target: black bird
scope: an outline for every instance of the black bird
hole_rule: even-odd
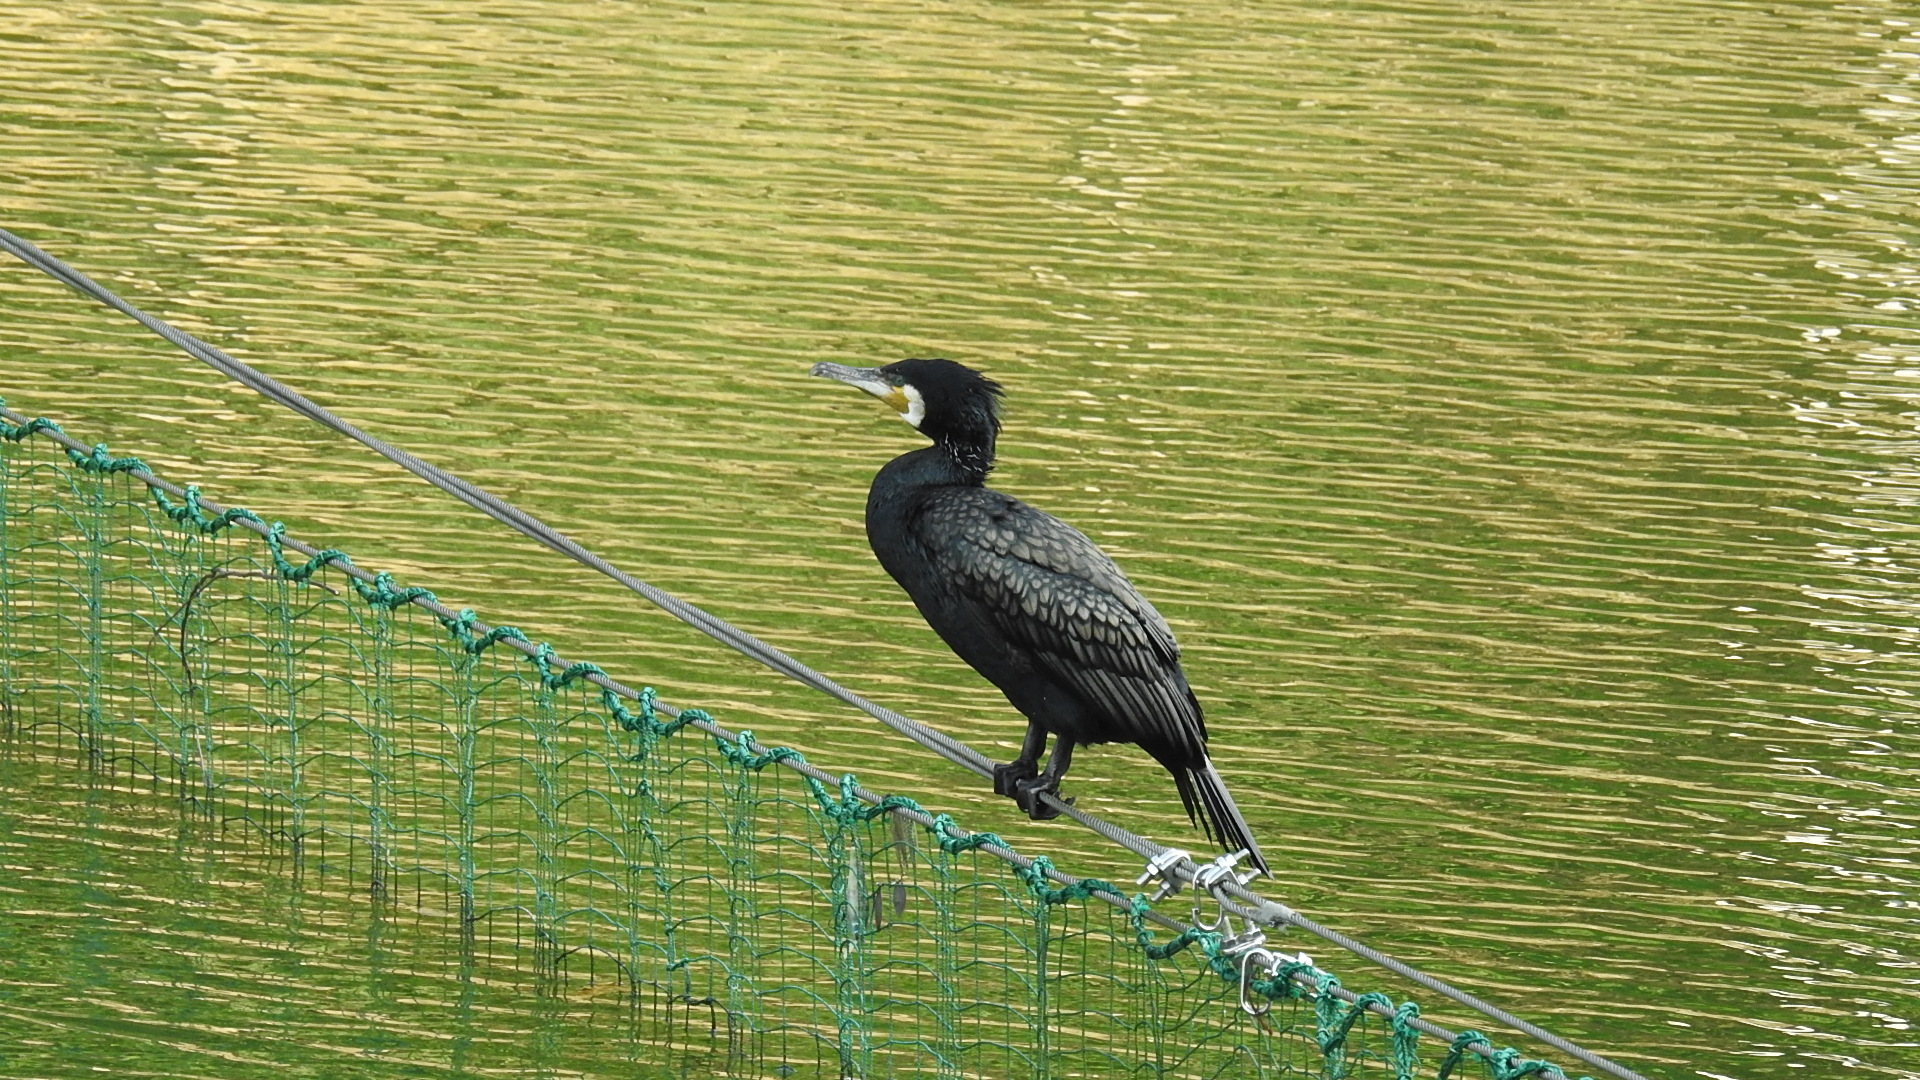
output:
[[[1203,715],[1179,664],[1179,648],[1166,622],[1091,539],[1064,522],[983,485],[994,463],[1002,389],[979,373],[948,359],[908,359],[876,369],[817,363],[811,374],[845,382],[881,399],[935,444],[897,457],[876,474],[867,502],[866,525],[874,553],[939,636],[1030,720],[1019,758],[995,769],[995,791],[1010,796],[1036,820],[1057,816],[1037,795],[1056,792],[1076,746],[1114,742],[1137,743],[1172,774],[1188,815],[1228,850],[1247,849],[1254,865],[1267,869],[1259,847],[1207,755]],[[1036,770],[1050,733],[1056,740],[1044,774]]]

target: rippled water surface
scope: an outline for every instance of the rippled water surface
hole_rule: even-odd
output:
[[[0,6],[0,223],[380,434],[509,497],[624,566],[763,636],[870,696],[989,747],[1013,747],[1022,722],[930,634],[864,548],[864,483],[916,437],[866,398],[805,375],[809,363],[945,355],[989,369],[1010,391],[998,485],[1075,522],[1110,549],[1178,631],[1226,773],[1297,906],[1659,1077],[1920,1076],[1916,963],[1916,443],[1920,13],[1895,3],[1331,4],[1327,5],[143,3]],[[283,1041],[318,1046],[295,1066],[620,1075],[633,1066],[595,1018],[412,956],[325,883],[292,890],[268,856],[185,835],[157,802],[93,789],[64,764],[13,762],[0,789],[1,1058],[9,1075],[82,1075],[94,1063],[169,1075],[264,1075]],[[1091,873],[1132,874],[1126,862],[1072,826],[1021,822],[957,770],[796,689],[360,451],[266,404],[28,269],[0,266],[0,394],[185,481],[643,682]],[[1135,751],[1081,754],[1069,790],[1139,832],[1197,840]]]

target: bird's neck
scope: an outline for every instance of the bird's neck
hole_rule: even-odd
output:
[[[939,438],[931,449],[939,460],[949,471],[952,478],[947,483],[968,486],[981,486],[992,469],[995,461],[995,449],[993,440],[989,438],[983,442],[976,439],[960,440],[949,438]]]
[[[937,443],[901,455],[884,466],[874,480],[870,493],[870,508],[883,507],[906,511],[916,493],[935,488],[960,486],[981,487],[992,464],[991,452],[956,452],[943,443]]]

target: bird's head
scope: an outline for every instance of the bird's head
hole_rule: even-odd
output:
[[[899,413],[902,419],[943,447],[957,453],[980,454],[990,463],[1000,424],[1001,387],[995,382],[959,363],[944,359],[908,359],[877,368],[856,368],[830,363],[816,363],[811,370],[812,375],[839,380],[874,395]]]

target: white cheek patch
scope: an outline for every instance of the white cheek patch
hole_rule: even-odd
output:
[[[901,386],[899,390],[908,403],[908,408],[900,414],[903,420],[918,430],[925,416],[925,402],[919,391],[909,383]]]

